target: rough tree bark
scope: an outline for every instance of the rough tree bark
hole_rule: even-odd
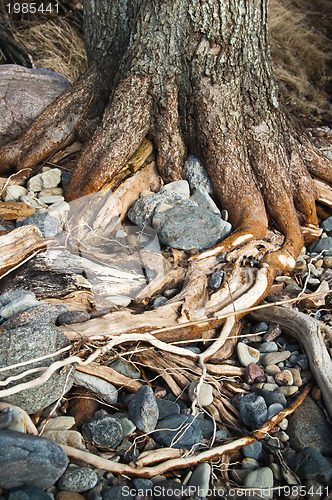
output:
[[[37,165],[56,149],[78,136],[86,145],[66,191],[68,200],[102,189],[135,151],[147,134],[152,140],[157,152],[158,168],[165,181],[180,179],[183,162],[188,152],[196,154],[205,164],[220,203],[229,213],[229,218],[236,230],[216,251],[233,248],[252,239],[264,237],[268,226],[268,216],[273,219],[285,237],[283,248],[263,258],[271,267],[286,270],[293,268],[303,243],[299,220],[309,227],[317,224],[314,189],[309,172],[325,181],[332,181],[332,169],[327,159],[318,153],[305,137],[299,133],[285,115],[279,103],[276,83],[271,69],[267,25],[268,0],[125,0],[110,2],[106,0],[87,1],[85,5],[85,32],[89,69],[84,75],[41,115],[21,139],[0,151],[0,173]],[[215,254],[211,249],[198,258]]]

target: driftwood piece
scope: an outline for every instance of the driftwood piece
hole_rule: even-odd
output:
[[[102,365],[96,363],[92,363],[87,366],[83,366],[77,365],[76,369],[84,373],[98,377],[111,383],[116,386],[122,387],[132,392],[136,392],[142,385],[139,381],[126,376],[121,374],[115,370],[110,367]]]
[[[45,248],[47,242],[43,239],[39,230],[36,226],[31,225],[27,225],[16,229],[6,234],[0,236],[0,247],[1,251],[0,270],[0,276],[2,276],[11,269],[18,265],[26,258],[32,254],[39,252]]]
[[[22,202],[17,202],[9,201],[7,202],[0,202],[0,216],[9,221],[15,220],[20,217],[27,217],[35,213],[36,209]]]
[[[331,208],[332,208],[332,188],[330,185],[323,181],[319,179],[315,178],[313,178],[313,182],[316,190],[316,199],[321,203]]]
[[[321,331],[320,324],[317,320],[302,313],[287,307],[273,306],[261,311],[259,310],[252,313],[255,319],[262,321],[277,323],[288,333],[292,336],[296,338],[303,347],[308,359],[310,368],[321,390],[324,401],[330,415],[332,418],[332,361],[325,344]]]

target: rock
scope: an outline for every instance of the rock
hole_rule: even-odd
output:
[[[219,216],[221,216],[220,210],[204,188],[198,188],[194,190],[193,194],[190,199],[195,202],[196,202],[199,207],[209,211]]]
[[[200,414],[198,417],[199,424],[200,426],[203,439],[209,440],[213,436],[214,430],[214,425],[212,420],[204,418],[204,415]]]
[[[266,374],[271,375],[269,376],[274,376],[280,372],[280,368],[276,365],[267,365],[266,367],[265,365],[265,370]]]
[[[155,298],[153,302],[152,308],[155,309],[163,305],[167,302],[168,299],[166,297],[162,296]]]
[[[264,384],[263,383],[263,387],[266,391],[267,390],[271,392],[276,391],[274,390],[278,389],[278,385],[274,383],[269,382],[268,382]],[[274,379],[272,379],[273,381],[274,382]]]
[[[13,413],[13,408],[9,407],[6,408],[0,412],[0,429],[5,429],[9,427],[12,424],[14,416]]]
[[[45,430],[42,436],[50,439],[54,441],[60,445],[65,445],[70,446],[77,449],[86,450],[86,448],[84,444],[82,435],[78,431],[72,430]]]
[[[59,480],[58,485],[59,489],[74,492],[83,492],[88,490],[94,487],[98,482],[99,478],[97,473],[93,470],[87,467],[83,467],[69,466]]]
[[[272,405],[268,406],[268,419],[270,419],[271,418],[284,409],[283,405],[282,405],[279,403],[273,403]]]
[[[196,249],[203,250],[211,247],[231,233],[231,225],[216,215],[199,207],[181,206],[170,209],[165,212],[154,214],[152,220],[152,226],[158,233],[159,238],[162,243],[171,247],[186,250]]]
[[[309,446],[299,451],[297,454],[288,457],[287,463],[292,470],[302,479],[313,480],[321,482],[325,484],[331,480],[332,475],[330,465],[324,456],[317,450]]]
[[[332,257],[328,257],[328,256],[323,258],[323,268],[330,269],[332,268]]]
[[[284,395],[277,391],[269,391],[265,389],[257,389],[257,394],[262,396],[266,402],[267,406],[269,406],[275,403],[280,403],[285,409],[287,406],[287,401]]]
[[[179,181],[174,181],[164,185],[164,186],[160,191],[161,194],[165,192],[174,192],[179,194],[185,197],[185,198],[189,198],[190,196],[190,190],[189,183],[185,180],[177,180]]]
[[[216,431],[216,439],[221,440],[227,439],[228,437],[228,435],[227,430],[222,430],[224,429]]]
[[[26,294],[14,300],[0,308],[0,317],[4,319],[9,319],[18,314],[29,309],[30,308],[40,304],[36,298],[31,294]]]
[[[244,486],[251,489],[257,489],[257,495],[267,498],[273,498],[273,490],[272,490],[274,483],[273,475],[272,470],[268,467],[263,467],[263,468],[251,471],[244,479]]]
[[[85,423],[82,427],[82,433],[84,438],[89,441],[93,443],[97,446],[113,449],[117,447],[123,438],[122,429],[121,425],[118,419],[112,417],[111,415],[97,415],[93,417]]]
[[[290,396],[294,394],[298,391],[298,387],[296,386],[282,386],[278,387],[277,391],[280,392],[286,397]]]
[[[174,207],[180,205],[183,207],[188,206],[193,207],[197,207],[196,203],[188,199],[184,196],[178,193],[166,191],[162,193],[155,193],[138,199],[130,209],[128,213],[128,218],[135,224],[141,226],[146,226],[144,225],[152,226],[152,219],[155,209],[159,203],[163,202],[168,204]]]
[[[259,322],[258,324],[251,329],[251,333],[260,333],[267,332],[269,327],[268,328],[268,324],[265,322]]]
[[[10,424],[6,429],[11,430],[24,433],[26,432],[26,427],[24,415],[21,409],[13,407],[14,408],[7,408],[11,410],[12,418],[12,420]]]
[[[115,487],[105,488],[103,491],[102,496],[102,500],[133,500],[134,497],[132,496],[131,492],[131,488],[128,487],[130,486],[113,486]]]
[[[279,425],[280,429],[284,431],[288,428],[288,422],[287,418],[283,418],[285,419],[281,420],[278,425]]]
[[[225,273],[223,272],[225,271],[219,270],[221,271],[214,272],[210,277],[208,285],[210,289],[215,290],[219,289],[223,282]]]
[[[68,403],[69,403],[69,407],[67,410],[67,414],[73,416],[75,419],[75,427],[79,429],[81,428],[82,424],[92,418],[100,406],[100,404],[95,397],[95,394],[82,386],[71,392],[71,398]]]
[[[156,213],[163,212],[172,208],[174,206],[169,204],[162,202],[156,206],[154,213]]]
[[[50,238],[55,236],[61,229],[60,225],[58,220],[54,218],[47,213],[35,213],[24,220],[18,223],[17,226],[18,227],[31,224],[35,225],[41,231],[43,238]]]
[[[136,478],[132,480],[132,483],[134,488],[135,488],[138,495],[146,495],[149,489],[151,492],[154,486],[152,481],[148,479]]]
[[[173,415],[158,422],[157,429],[153,434],[153,439],[163,446],[176,448],[197,449],[201,440],[201,430],[198,418],[195,419],[192,415],[179,414],[177,415]]]
[[[74,375],[74,383],[77,385],[82,386],[97,394],[107,403],[111,405],[116,404],[118,400],[118,392],[115,386],[99,377],[97,377],[82,372],[76,371]]]
[[[120,423],[122,430],[122,434],[125,438],[131,434],[135,432],[136,428],[135,424],[130,420],[127,418],[122,418],[120,419]]]
[[[274,376],[274,379],[277,384],[283,386],[292,386],[293,384],[293,376],[291,372],[291,371],[286,369],[281,371]]]
[[[0,113],[1,117],[0,126],[0,143],[3,144],[11,142],[18,138],[31,124],[38,115],[66,89],[70,84],[66,79],[54,72],[43,69],[32,69],[12,64],[0,65]]]
[[[1,444],[0,451],[0,487],[9,489],[27,484],[38,487],[42,489],[47,489],[55,483],[67,468],[68,462],[67,456],[60,446],[52,441],[42,437],[38,437],[18,432],[5,430],[0,430],[0,437]]]
[[[56,497],[56,500],[85,500],[85,497],[75,492],[62,491],[58,493]]]
[[[255,363],[248,363],[250,364],[246,366],[244,377],[245,382],[249,384],[257,383],[261,382],[265,382],[266,379],[264,371]]]
[[[123,307],[127,307],[130,303],[132,299],[133,298],[125,296],[119,295],[110,295],[106,298],[115,305],[121,306]]]
[[[3,201],[7,202],[12,201],[20,201],[20,196],[23,195],[27,195],[28,191],[22,186],[14,185],[8,185],[4,191],[2,195]]]
[[[311,397],[316,401],[320,401],[322,397],[322,393],[320,389],[318,387],[314,387],[311,392]]]
[[[51,188],[43,189],[43,190],[39,192],[39,199],[40,199],[44,196],[59,196],[63,197],[64,193],[64,192],[63,188],[59,187],[53,187],[55,188]]]
[[[22,202],[7,201],[9,202],[0,202],[0,216],[4,219],[9,221],[18,219],[20,217],[28,217],[35,213],[36,209]]]
[[[213,402],[213,397],[212,386],[209,384],[203,383],[200,387],[199,392],[198,401],[197,399],[198,405],[203,407],[207,406]],[[196,398],[196,394],[195,390],[198,384],[198,382],[194,381],[190,383],[188,390],[188,395],[191,401],[192,401]]]
[[[193,190],[196,188],[204,188],[209,195],[213,194],[213,190],[211,182],[205,169],[201,162],[196,156],[192,155],[188,155],[187,159],[184,164],[183,169],[182,175],[189,183],[191,189]]]
[[[191,492],[195,491],[195,497],[206,497],[208,493],[209,489],[210,480],[211,472],[211,467],[209,463],[205,462],[199,464],[194,470],[188,484]]]
[[[325,238],[321,238],[314,242],[309,248],[310,252],[319,254],[322,253],[324,257],[328,256],[332,256],[332,237],[327,237]]]
[[[265,342],[261,344],[258,348],[258,350],[262,353],[266,353],[277,352],[278,350],[278,346],[275,342],[271,341],[269,342]]]
[[[247,457],[242,460],[242,468],[245,469],[255,470],[256,469],[259,467],[259,464],[257,460],[253,458]]]
[[[70,342],[62,331],[53,325],[33,324],[24,326],[9,330],[3,330],[3,333],[0,332],[0,366],[4,367],[41,357],[55,352],[63,348],[71,345]],[[69,376],[66,384],[68,369],[54,372],[49,380],[38,386],[20,391],[19,393],[1,398],[4,400],[20,407],[30,414],[44,408],[60,398],[63,394],[69,390],[72,385],[72,375]],[[29,364],[29,369],[31,369],[43,366],[47,367],[56,361],[64,359],[69,353],[63,353],[48,358],[41,361]],[[17,375],[26,370],[26,366],[20,366],[0,373],[0,381],[8,377]],[[26,382],[35,378],[36,374],[30,374],[20,379],[20,383]],[[8,387],[9,388],[18,383],[13,381]],[[40,372],[36,375],[40,377]]]
[[[159,412],[155,396],[151,387],[147,385],[144,385],[137,391],[134,398],[130,402],[128,406],[128,416],[130,420],[132,420],[139,430],[146,433],[149,433],[155,429],[158,421]]]
[[[20,289],[16,290],[14,290],[6,292],[2,294],[0,294],[0,307],[8,304],[13,301],[28,295],[28,296],[35,298],[35,294],[32,292],[26,290]]]
[[[248,394],[241,397],[238,402],[239,406],[240,415],[243,422],[250,430],[254,430],[262,426],[267,420],[267,406],[263,397],[256,394]]]
[[[328,233],[328,232],[332,231],[332,216],[330,216],[321,223],[321,227],[324,231]]]
[[[42,212],[46,212],[47,206],[47,205],[43,203],[35,197],[28,194],[29,195],[21,195],[20,200],[21,201],[26,204],[34,208],[39,212],[42,213]]]
[[[61,170],[57,168],[54,168],[40,174],[38,174],[29,179],[28,184],[27,182],[27,187],[29,191],[38,192],[42,191],[44,189],[57,187],[61,181]]]
[[[67,324],[67,325],[79,323],[86,321],[90,319],[90,315],[86,311],[74,310],[72,311],[66,311],[60,314],[57,319],[57,323],[60,325]]]
[[[242,342],[238,342],[237,347],[237,355],[240,362],[242,366],[247,366],[251,363],[257,363],[259,360],[259,354],[260,354],[258,350],[253,348]]]
[[[258,460],[259,460],[260,457],[262,452],[262,444],[260,441],[256,441],[242,448],[243,455],[248,458],[252,458]]]
[[[8,498],[8,500],[50,500],[50,496],[42,489],[34,486],[29,485],[25,485],[18,488],[15,488],[10,491]]]
[[[48,212],[50,216],[58,220],[64,225],[68,217],[68,215],[70,211],[70,205],[66,202],[62,202],[60,203],[55,203],[49,206],[48,208]]]
[[[63,196],[39,196],[39,200],[47,205],[51,205],[55,203],[57,203],[59,204],[64,202],[65,200]]]
[[[120,358],[118,358],[108,363],[109,367],[121,374],[133,379],[138,380],[141,378],[141,373],[132,362],[129,362],[124,359]]]
[[[164,399],[157,398],[156,400],[159,412],[159,420],[161,420],[171,415],[178,414],[180,413],[180,407],[177,403]]]
[[[273,352],[267,354],[263,357],[262,362],[264,366],[266,366],[270,364],[276,364],[283,361],[287,359],[291,356],[291,352],[286,350],[285,351]]]
[[[275,325],[271,325],[269,326],[267,331],[263,338],[265,342],[269,342],[274,340],[280,336],[282,332],[280,326],[281,325],[276,324]]]
[[[282,443],[289,441],[289,435],[287,434],[283,431],[279,431],[274,434],[274,437],[278,438]]]
[[[55,324],[59,315],[68,309],[63,305],[47,304],[43,304],[36,301],[39,304],[24,311],[17,314],[9,319],[1,325],[1,328],[12,329],[31,324],[35,323],[38,324]]]
[[[331,427],[328,423],[322,410],[309,395],[308,395],[299,407],[288,417],[289,423],[287,431],[290,437],[291,446],[298,452],[305,447],[312,447],[314,448],[324,455],[330,455],[332,447],[332,436]]]

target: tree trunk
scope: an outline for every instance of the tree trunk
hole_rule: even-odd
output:
[[[67,189],[68,200],[102,189],[138,148],[145,136],[151,138],[156,149],[158,169],[166,182],[181,178],[183,163],[188,152],[196,154],[205,164],[220,203],[229,213],[230,221],[237,230],[215,251],[230,250],[251,239],[265,237],[269,215],[286,237],[282,249],[266,256],[264,262],[278,269],[292,269],[303,243],[299,221],[310,227],[317,225],[314,188],[308,169],[318,177],[331,182],[332,170],[328,160],[318,153],[305,137],[297,132],[279,105],[277,87],[271,68],[267,26],[268,0],[153,0],[89,1],[85,3],[85,19],[84,23],[89,69],[56,103],[50,106],[20,140],[0,151],[0,173],[15,165],[19,168],[33,167],[65,141],[71,141],[76,134],[86,145]],[[198,258],[216,253],[212,249]]]

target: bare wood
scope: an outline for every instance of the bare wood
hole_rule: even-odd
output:
[[[67,446],[61,446],[69,457],[84,461],[86,463],[111,472],[127,475],[130,477],[136,477],[149,478],[158,474],[163,474],[170,470],[181,469],[194,466],[200,463],[209,461],[218,458],[227,453],[232,452],[254,442],[258,439],[262,439],[268,433],[284,418],[291,414],[302,402],[313,386],[309,384],[299,396],[294,401],[289,407],[283,410],[269,420],[260,428],[252,433],[252,435],[243,437],[236,440],[193,455],[167,460],[160,464],[152,467],[145,466],[140,468],[135,468],[130,465],[116,463],[112,461],[99,457],[90,453]],[[184,453],[188,453],[186,449]]]
[[[296,338],[303,347],[308,358],[310,368],[322,392],[323,398],[329,413],[332,417],[332,361],[325,344],[319,322],[313,318],[297,311],[289,308],[278,306],[273,306],[261,311],[257,311],[253,312],[253,316],[257,319],[280,324],[283,329],[292,336]]]
[[[69,311],[78,310],[83,310],[89,312],[91,311],[94,305],[94,300],[93,295],[91,291],[83,290],[77,290],[64,296],[60,298],[48,298],[40,301],[46,303],[65,305]]]
[[[140,468],[150,464],[157,463],[163,461],[182,457],[185,451],[186,450],[180,449],[163,447],[165,448],[158,448],[160,449],[148,451],[141,453],[136,461],[130,463],[130,467]]]
[[[15,220],[20,217],[27,217],[35,213],[36,209],[30,206],[25,203],[21,202],[7,201],[9,202],[0,202],[0,216],[9,221]]]
[[[135,392],[143,385],[137,380],[132,379],[129,377],[121,374],[115,370],[110,367],[92,362],[88,366],[83,366],[77,365],[76,369],[81,372],[98,377],[117,386],[120,386],[132,392]]]
[[[328,206],[328,207],[332,208],[332,188],[328,183],[321,180],[317,178],[313,178],[313,182],[316,190],[316,194],[317,200],[318,201],[323,204]]]
[[[245,372],[245,368],[226,364],[222,365],[223,364],[217,365],[219,364],[206,363],[206,367],[208,372],[212,375],[217,376],[239,376],[239,377],[243,376]]]
[[[30,225],[26,225],[16,229],[6,234],[0,236],[1,259],[0,266],[0,276],[4,275],[9,270],[24,260],[28,256],[45,248],[47,243],[45,239],[43,239],[39,230],[36,226]]]

